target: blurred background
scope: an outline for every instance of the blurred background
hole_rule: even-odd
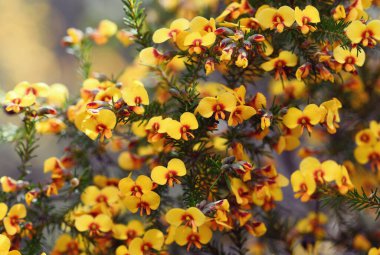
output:
[[[0,101],[6,91],[10,90],[18,83],[22,81],[37,82],[44,82],[48,84],[63,83],[69,88],[71,95],[78,93],[81,79],[77,69],[77,60],[71,55],[67,54],[61,45],[61,39],[66,33],[67,28],[74,27],[84,30],[87,26],[96,27],[101,19],[108,19],[122,26],[122,19],[123,13],[121,0],[56,0],[52,1],[42,0],[12,0],[10,1],[0,1],[0,39]],[[92,54],[93,71],[100,71],[111,76],[113,72],[120,72],[126,66],[126,60],[113,48],[112,43],[101,47],[95,47]],[[11,144],[0,144],[0,176],[9,175],[13,177],[17,176],[16,167],[20,161]],[[43,159],[55,155],[59,155],[63,148],[56,145],[56,139],[52,136],[44,136],[37,153],[40,157],[33,159],[33,168],[42,168]],[[18,116],[6,116],[4,112],[0,110],[0,126],[8,125],[8,123],[16,123],[20,121]],[[36,171],[42,175],[42,171]]]

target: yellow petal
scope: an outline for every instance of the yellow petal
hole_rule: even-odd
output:
[[[97,120],[101,123],[107,126],[107,128],[112,129],[115,127],[116,123],[116,117],[115,115],[112,111],[107,109],[102,109],[104,110],[100,110],[98,116],[97,115]]]
[[[20,218],[25,218],[27,214],[27,211],[24,204],[19,203],[12,206],[8,213],[8,215],[9,217],[14,216],[18,216]]]
[[[107,215],[103,214],[100,214],[95,217],[94,222],[98,224],[99,225],[99,229],[103,232],[107,232],[111,230],[112,229],[112,225],[113,223],[111,218]]]
[[[296,65],[297,65],[297,60],[298,60],[297,56],[293,53],[289,51],[281,51],[278,58],[284,60],[286,62],[286,66],[288,66],[292,67]]]
[[[298,125],[298,119],[303,116],[303,115],[302,111],[296,108],[293,107],[289,109],[286,114],[283,118],[283,122],[285,126],[291,129],[296,128]]]
[[[198,122],[194,114],[190,112],[186,112],[182,114],[180,118],[180,121],[182,125],[186,125],[192,130],[194,130],[198,128]]]
[[[156,30],[153,35],[152,39],[154,43],[162,43],[170,39],[169,33],[170,31],[170,29],[166,28],[162,28],[157,30]]]
[[[187,244],[188,242],[188,235],[189,237],[192,233],[192,229],[189,227],[185,226],[181,226],[176,229],[175,240],[175,241],[178,245],[183,246]]]
[[[356,20],[355,20],[347,27],[346,32],[347,37],[351,40],[352,43],[359,43],[363,39],[362,36],[363,33],[366,29],[366,25],[361,22],[362,21]]]
[[[313,6],[309,5],[307,5],[303,12],[305,16],[307,16],[309,18],[311,23],[316,23],[320,22],[320,18],[318,10]]]
[[[3,203],[0,203],[0,221],[6,216],[8,209],[8,208],[7,204]]]
[[[162,247],[164,242],[164,236],[162,232],[156,229],[149,229],[145,234],[143,238],[144,242],[149,243],[152,245],[153,249],[160,251]]]
[[[94,220],[94,218],[92,216],[88,215],[82,215],[77,218],[76,217],[75,223],[75,227],[76,227],[78,231],[83,232],[88,230],[89,226]]]
[[[317,158],[311,157],[307,157],[301,161],[300,166],[300,170],[303,175],[307,174],[308,173],[313,173],[315,169],[316,170],[320,168],[320,162]]]
[[[278,13],[282,16],[284,20],[284,24],[288,27],[289,27],[294,23],[295,19],[294,15],[294,11],[291,7],[287,6],[283,6],[278,9]]]
[[[361,164],[366,164],[369,160],[369,156],[373,151],[372,147],[370,146],[360,146],[355,148],[354,153],[355,159]]]
[[[187,213],[191,214],[194,219],[195,225],[198,226],[199,226],[203,225],[206,219],[206,217],[198,208],[194,207],[191,207],[186,210]]]
[[[324,161],[321,165],[321,167],[325,174],[324,177],[325,180],[329,182],[334,181],[341,170],[341,168],[335,161],[331,160],[326,160],[328,161]]]
[[[130,254],[137,255],[143,255],[142,247],[143,247],[144,242],[142,238],[135,238],[130,242],[129,246]]]
[[[213,110],[213,106],[217,103],[217,99],[212,97],[206,97],[202,99],[201,100],[197,108],[197,112],[203,117],[208,118],[212,116],[214,112]]]
[[[347,57],[349,57],[351,55],[349,50],[345,49],[341,46],[337,46],[339,47],[334,48],[333,53],[333,55],[336,61],[343,64],[345,63]]]
[[[124,204],[127,208],[129,210],[133,213],[135,213],[139,210],[138,205],[140,202],[140,198],[133,196],[126,196],[124,200],[123,199]]]
[[[147,176],[143,175],[139,175],[136,180],[136,185],[140,186],[142,188],[142,192],[145,193],[151,191],[153,186],[151,179]]]
[[[82,202],[86,205],[93,205],[97,203],[96,200],[100,193],[99,189],[95,186],[88,186],[83,192],[81,196],[81,198]]]
[[[151,191],[142,195],[141,200],[147,202],[149,205],[151,209],[155,210],[159,207],[160,201],[160,196],[156,193],[152,191]]]
[[[165,218],[167,222],[171,225],[177,226],[177,227],[181,225],[182,223],[182,217],[185,213],[185,210],[180,208],[173,208],[166,213]]]
[[[168,162],[168,166],[167,168],[170,172],[171,170],[176,171],[178,176],[184,176],[186,173],[186,167],[183,161],[179,159],[175,158],[173,159],[172,159]]]
[[[215,36],[214,32],[209,32],[211,33],[208,33],[202,37],[202,45],[204,46],[208,46],[212,45],[215,42],[216,38],[216,34]]]
[[[123,255],[130,254],[126,246],[124,245],[120,245],[116,250],[116,255]]]
[[[10,248],[11,247],[11,243],[8,237],[2,234],[0,234],[0,254],[2,254],[7,255]]]
[[[276,60],[278,59],[272,59],[268,61],[263,63],[260,67],[264,70],[266,71],[270,71],[274,69],[275,65],[274,65]]]
[[[355,64],[358,66],[363,66],[363,65],[365,61],[365,53],[363,49],[359,52],[358,49],[354,49],[352,50],[354,55],[355,57],[356,55],[356,60]]]
[[[187,30],[189,28],[190,24],[190,23],[187,19],[181,18],[175,20],[171,23],[170,28],[171,30],[176,29],[181,30],[179,31]]]
[[[185,39],[184,41],[184,45],[187,46],[193,45],[194,41],[197,40],[202,40],[202,37],[200,33],[198,32],[193,32],[189,34],[188,34]]]
[[[175,120],[171,120],[169,123],[165,123],[169,126],[166,127],[166,131],[168,135],[172,138],[176,139],[177,140],[181,139],[181,132],[182,124],[179,122]]]
[[[154,182],[160,185],[164,185],[166,184],[168,180],[166,176],[168,172],[168,169],[165,167],[161,166],[158,166],[154,167],[151,173],[151,177]]]
[[[200,236],[200,241],[202,244],[206,244],[211,240],[212,236],[212,232],[208,226],[204,225],[202,226],[200,226],[198,231]]]
[[[224,92],[226,93],[222,93],[219,97],[218,95],[218,102],[223,104],[225,108],[224,109],[224,110],[229,112],[233,111],[236,106],[237,102],[236,97],[232,94],[228,92]]]
[[[367,25],[367,29],[371,31],[374,34],[372,35],[376,40],[380,40],[380,20],[374,20],[370,21]]]
[[[265,8],[265,9],[257,13],[256,17],[263,29],[267,29],[272,27],[271,26],[273,25],[273,18],[274,16],[277,12],[277,10],[273,8]]]
[[[320,109],[317,105],[313,104],[308,104],[303,111],[303,114],[309,118],[312,125],[315,125],[319,123],[321,118],[321,113]]]

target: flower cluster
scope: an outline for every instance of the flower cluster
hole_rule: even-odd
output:
[[[81,77],[79,93],[71,92],[70,101],[67,87],[59,83],[54,84],[21,82],[5,95],[3,105],[5,113],[19,117],[21,121],[13,133],[0,126],[0,139],[13,143],[20,158],[19,175],[1,176],[0,209],[0,254],[92,254],[141,255],[162,254],[264,254],[268,253],[319,254],[333,254],[339,250],[377,254],[378,235],[360,219],[351,224],[351,217],[367,217],[367,221],[379,218],[380,199],[376,189],[380,182],[380,127],[377,109],[380,92],[379,64],[376,58],[379,21],[370,18],[368,8],[376,8],[378,1],[313,1],[313,5],[300,1],[266,1],[265,6],[256,1],[234,1],[228,4],[216,1],[156,1],[160,11],[171,18],[146,13],[141,0],[123,0],[125,15],[125,29],[110,20],[102,20],[97,27],[84,30],[69,28],[62,41],[63,47],[78,59]],[[136,59],[117,75],[92,72],[91,49],[111,42],[115,36],[125,46],[118,50],[130,52],[138,51]],[[65,143],[63,152],[45,157],[41,169],[33,165],[38,141],[51,134]],[[44,246],[45,236],[54,233],[57,237],[49,250]],[[32,178],[36,171],[46,174],[46,181]],[[204,9],[210,16],[200,16],[194,6]],[[290,179],[295,199],[286,191]],[[327,205],[333,203],[334,209],[320,206],[323,201]],[[354,209],[365,210],[365,214],[356,215]],[[369,128],[362,129],[370,119]],[[354,138],[357,146],[351,147]],[[373,171],[366,169],[367,162]]]

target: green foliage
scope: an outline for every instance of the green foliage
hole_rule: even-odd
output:
[[[151,37],[149,30],[144,30],[146,14],[145,10],[142,6],[142,0],[122,0],[124,6],[123,8],[125,13],[124,22],[127,27],[131,33],[135,36],[135,42],[140,45],[140,49],[148,47],[152,44],[150,39]]]
[[[324,194],[321,200],[324,207],[325,206],[331,206],[337,208],[343,204],[347,205],[349,209],[353,209],[359,211],[367,209],[374,209],[376,216],[376,221],[380,216],[380,197],[378,193],[378,189],[373,190],[370,195],[367,195],[363,188],[361,192],[356,189],[348,191],[344,196],[338,193],[330,194]]]

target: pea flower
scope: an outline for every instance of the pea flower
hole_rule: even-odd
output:
[[[270,60],[266,62],[261,65],[261,68],[268,72],[274,70],[275,70],[275,78],[277,81],[280,77],[285,80],[287,79],[287,70],[289,67],[293,67],[297,65],[297,56],[293,53],[289,51],[281,51],[278,57]]]
[[[153,181],[160,185],[165,185],[167,182],[171,188],[175,183],[179,184],[180,182],[177,178],[177,177],[186,175],[186,168],[184,163],[181,159],[174,158],[169,161],[167,167],[161,166],[157,166],[153,169],[151,173],[151,177]]]
[[[178,245],[183,246],[187,244],[187,250],[188,252],[193,245],[199,249],[201,249],[203,243],[203,245],[209,243],[212,237],[212,232],[208,226],[202,225],[204,226],[199,227],[199,230],[195,232],[189,227],[185,226],[181,226],[177,228],[175,237],[175,241]]]
[[[188,20],[183,18],[179,18],[181,19],[177,19],[172,22],[169,28],[161,28],[154,32],[152,39],[154,43],[162,43],[170,39],[175,43],[180,32],[187,30],[189,28],[190,24]]]
[[[311,173],[307,173],[306,175],[302,174],[300,170],[296,170],[291,176],[291,184],[295,193],[294,197],[296,198],[300,198],[302,202],[306,202],[310,200],[311,196],[313,195],[316,190],[316,184],[313,177]]]
[[[121,224],[115,224],[112,229],[113,235],[116,239],[121,240],[126,240],[127,244],[131,244],[130,243],[134,238],[142,236],[145,232],[143,224],[138,220],[130,220],[127,225]]]
[[[198,208],[194,207],[191,207],[185,210],[181,208],[175,208],[171,209],[166,213],[165,218],[168,223],[173,226],[178,227],[182,225],[190,227],[193,231],[194,232],[196,232],[196,228],[203,225],[206,221],[206,217]]]
[[[19,203],[14,205],[10,208],[8,213],[6,217],[3,219],[3,223],[6,231],[8,235],[15,235],[15,234],[20,232],[20,223],[24,221],[22,220],[26,217],[27,213],[26,209],[24,205]]]
[[[313,24],[318,23],[320,22],[320,18],[318,10],[314,7],[310,5],[307,5],[304,10],[302,10],[298,7],[295,8],[295,18],[296,22],[301,29],[302,34],[306,34],[310,32],[314,32],[316,29],[316,27],[310,24],[315,23]]]
[[[348,72],[352,72],[355,73],[356,71],[355,65],[359,66],[363,66],[365,59],[365,53],[362,49],[360,52],[357,48],[353,48],[350,50],[346,49],[341,46],[339,46],[334,49],[333,54],[334,57],[337,62],[343,65],[344,70]]]
[[[161,250],[164,243],[164,236],[162,232],[156,229],[151,229],[146,232],[142,238],[138,237],[132,240],[129,246],[130,254],[136,255],[155,254],[154,249],[155,251],[159,251]]]
[[[165,59],[165,58],[164,54],[155,48],[153,47],[149,47],[140,51],[139,56],[139,60],[142,65],[145,65],[154,67],[160,65]]]
[[[135,196],[131,196],[127,197],[123,200],[125,205],[129,211],[130,210],[132,213],[136,213],[139,209],[140,211],[140,216],[144,215],[144,210],[147,215],[151,215],[151,210],[155,210],[159,207],[160,201],[160,196],[156,193],[152,191],[148,191],[150,192],[143,193],[140,197]]]
[[[182,138],[182,139],[188,141],[189,137],[194,138],[194,135],[189,131],[198,129],[198,122],[194,114],[190,112],[185,112],[180,116],[180,120],[179,122],[174,120],[167,123],[169,125],[166,129],[167,134],[172,138],[178,140]]]
[[[270,30],[276,29],[277,32],[282,33],[285,27],[291,27],[295,20],[294,10],[291,7],[287,6],[283,6],[278,9],[272,8],[266,8],[260,11],[256,14],[256,17],[259,23],[262,27],[264,29],[272,29]]]
[[[132,196],[140,197],[144,194],[149,192],[152,190],[153,186],[152,180],[148,177],[144,175],[140,175],[136,178],[135,182],[130,176],[132,175],[129,175],[129,176],[120,180],[118,185],[119,189],[123,195],[127,197]]]
[[[36,103],[36,97],[32,94],[23,95],[14,91],[10,91],[6,94],[4,103],[5,105],[5,109],[8,113],[12,111],[16,113],[19,113],[23,108],[31,106]]]
[[[357,44],[361,43],[364,46],[374,47],[377,43],[376,41],[380,40],[380,20],[373,20],[368,23],[369,24],[364,24],[359,20],[354,20],[346,29],[346,33],[347,37],[351,40],[352,43]]]
[[[6,235],[0,234],[0,254],[3,255],[21,255],[21,254],[18,250],[14,250],[10,251],[11,247],[11,242],[9,238]]]
[[[93,113],[95,114],[90,115],[82,121],[81,129],[87,136],[93,140],[95,140],[99,135],[100,137],[100,141],[103,141],[105,137],[106,138],[108,139],[112,137],[112,129],[115,127],[116,123],[116,115],[110,110],[106,109],[102,109],[97,113]]]
[[[314,104],[310,104],[305,107],[303,111],[300,110],[294,107],[290,108],[283,118],[283,122],[285,126],[291,129],[298,128],[296,127],[301,127],[301,132],[303,132],[303,128],[307,127],[306,128],[310,134],[312,131],[312,127],[320,122],[321,118],[321,112],[318,106]]]
[[[192,54],[200,54],[205,51],[205,49],[212,45],[215,42],[216,36],[214,33],[208,33],[202,36],[199,32],[194,32],[187,35],[184,42],[184,46],[190,47],[189,48],[189,53]]]
[[[216,97],[206,97],[202,98],[195,112],[199,112],[202,117],[209,118],[215,114],[215,119],[217,120],[221,119],[225,119],[225,111],[230,112],[235,108],[236,104],[236,99],[234,95],[228,92],[225,92]]]
[[[88,231],[90,236],[99,236],[110,231],[112,228],[112,224],[113,224],[112,220],[109,216],[104,214],[100,214],[95,217],[86,214],[80,216],[75,219],[75,226],[79,232],[84,232]]]

